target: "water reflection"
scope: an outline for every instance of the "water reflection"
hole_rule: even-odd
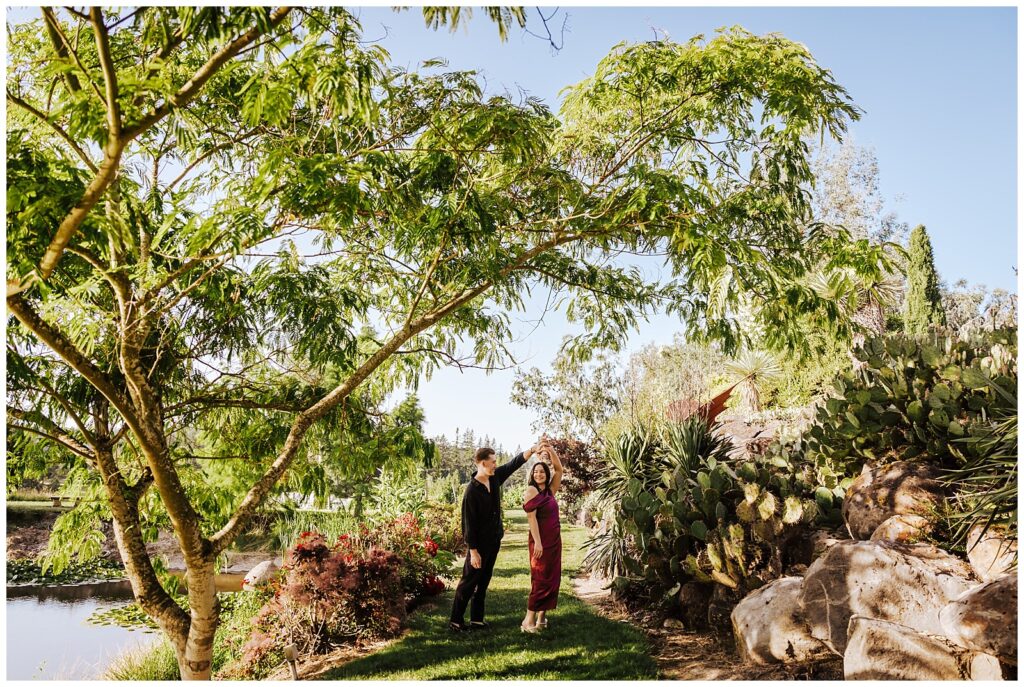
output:
[[[127,580],[103,581],[102,582],[67,585],[39,585],[35,584],[12,586],[7,587],[7,599],[32,597],[42,602],[72,603],[88,599],[94,599],[98,601],[112,601],[129,602],[133,600],[133,594],[130,584]]]
[[[95,612],[108,610],[134,601],[131,587],[127,579],[70,585],[20,585],[7,587],[7,680],[43,679],[94,679],[102,673],[114,658],[127,650],[158,641],[159,635],[154,630],[92,625],[86,621]],[[217,575],[215,580],[217,591],[239,591],[244,574],[227,573]]]
[[[108,610],[131,601],[132,594],[126,581],[90,584],[53,586],[27,585],[7,588],[6,616],[7,638],[7,680],[44,679],[95,679],[109,664],[112,659],[127,650],[158,641],[158,634],[115,626],[95,626],[86,621],[95,612]]]

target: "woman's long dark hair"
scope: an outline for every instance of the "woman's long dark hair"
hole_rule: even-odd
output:
[[[532,467],[531,467],[528,485],[532,486],[542,493],[545,491],[549,490],[551,479],[551,472],[549,467],[545,461],[539,461]],[[546,475],[545,488],[541,489],[534,479],[533,473],[538,464],[542,466]]]

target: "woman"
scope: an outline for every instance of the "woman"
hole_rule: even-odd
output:
[[[543,443],[538,451],[548,456],[554,468],[554,475],[546,462],[538,461],[531,470],[529,483],[526,491],[524,509],[528,513],[529,529],[529,545],[531,568],[531,592],[528,599],[527,612],[521,627],[523,632],[534,632],[547,627],[546,611],[556,608],[561,576],[561,546],[558,504],[555,498],[561,483],[563,468],[557,452],[547,443]]]

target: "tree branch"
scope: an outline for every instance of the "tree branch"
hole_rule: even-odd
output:
[[[8,417],[24,421],[40,421],[56,434],[52,434],[37,428],[8,421],[7,427],[34,434],[47,439],[69,450],[90,462],[94,461],[95,457],[90,449],[70,435],[62,428],[50,419],[38,413],[31,413],[8,405],[6,409]]]
[[[133,408],[112,380],[83,354],[58,330],[43,320],[25,299],[21,293],[7,298],[7,307],[23,325],[80,374],[110,402],[133,428],[137,428],[138,422]]]
[[[100,7],[92,6],[89,11],[91,23],[93,24],[95,40],[100,64],[104,77],[106,92],[109,136],[114,139],[118,139],[121,134],[122,125],[120,105],[118,101],[119,91],[116,71],[113,65],[110,50],[109,38]]]
[[[106,104],[103,94],[96,83],[92,79],[88,71],[80,59],[76,51],[71,45],[61,25],[53,13],[51,8],[44,8],[43,13],[48,25],[57,35],[62,42],[65,48],[66,53],[62,56],[59,50],[57,55],[65,57],[69,54],[72,58],[78,68],[82,71],[83,75],[100,101]]]
[[[163,119],[174,108],[181,108],[197,95],[205,83],[229,60],[245,47],[263,35],[263,31],[258,27],[254,27],[229,43],[216,53],[174,94],[152,112],[134,125],[126,129],[124,133],[126,138],[133,139]],[[276,28],[285,18],[292,8],[282,7],[271,12],[269,18],[269,29]]]
[[[64,42],[61,33],[56,29],[59,25],[51,7],[46,7],[41,8],[48,36],[58,57],[64,60],[69,59],[68,48]],[[63,77],[70,91],[76,92],[81,90],[81,85],[76,76],[70,72],[64,72]]]
[[[13,94],[9,87],[7,90],[7,100],[18,106],[49,126],[55,132],[69,145],[84,163],[94,174],[98,172],[98,169],[83,149],[70,136],[66,131],[55,122],[50,119],[42,112],[24,100]]]
[[[343,382],[297,417],[294,421],[283,446],[276,459],[249,490],[230,519],[209,541],[215,554],[223,551],[249,522],[266,496],[292,463],[310,426],[347,398],[365,379],[406,342],[489,289],[497,279],[507,276],[547,250],[583,238],[583,234],[565,235],[555,232],[552,237],[520,255],[510,264],[498,271],[494,279],[486,280],[477,286],[466,290],[445,304],[425,314],[413,322],[407,324],[373,354]]]

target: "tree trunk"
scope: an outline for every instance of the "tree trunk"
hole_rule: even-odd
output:
[[[219,620],[219,605],[216,593],[214,560],[205,560],[187,561],[186,579],[191,618],[183,653],[177,654],[182,680],[210,680],[212,676],[212,658],[215,635]]]

